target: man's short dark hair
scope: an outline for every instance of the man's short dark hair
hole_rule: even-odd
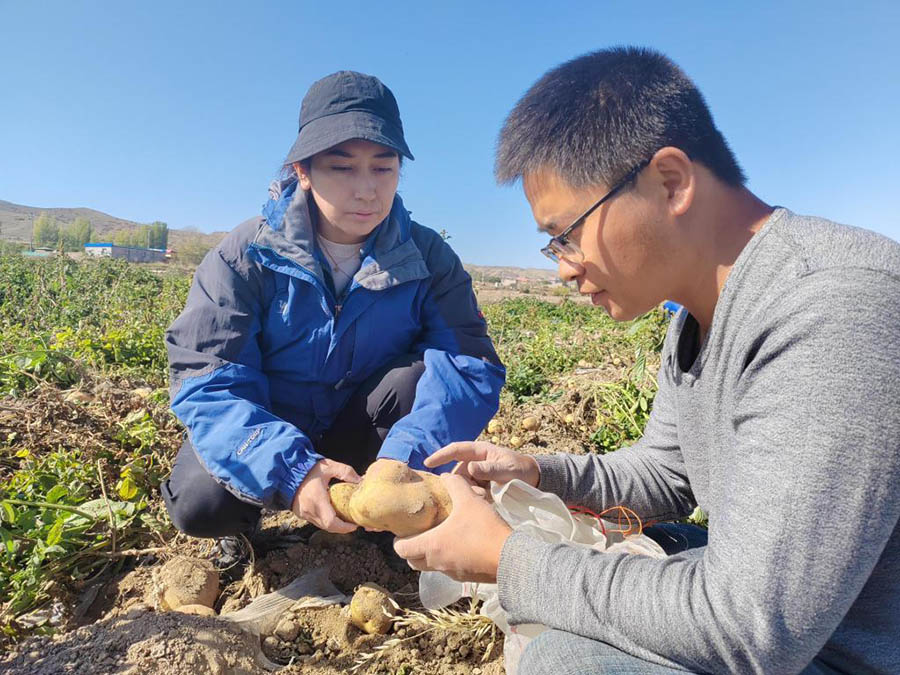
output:
[[[736,187],[743,185],[746,179],[726,141],[715,125],[702,94],[678,66],[665,56],[653,50],[633,47],[619,47],[593,52],[565,63],[551,70],[532,86],[510,113],[500,133],[494,174],[499,184],[512,183],[535,171],[551,169],[570,185],[577,188],[600,184],[611,186],[664,146],[681,148],[693,161],[701,163],[722,181]]]

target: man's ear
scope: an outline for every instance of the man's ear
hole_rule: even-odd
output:
[[[694,197],[697,177],[694,164],[684,151],[674,147],[668,146],[657,151],[651,160],[650,165],[655,171],[664,190],[668,208],[672,215],[679,216],[684,215],[689,209]]]
[[[294,162],[292,166],[298,178],[299,186],[305,191],[311,190],[311,183],[308,166],[300,162]]]

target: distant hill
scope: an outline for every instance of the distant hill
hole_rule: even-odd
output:
[[[139,227],[140,223],[115,217],[100,211],[87,208],[45,208],[20,205],[0,199],[0,240],[23,242],[30,242],[33,222],[43,211],[53,217],[62,225],[68,224],[81,217],[91,222],[93,230],[99,237],[121,230],[127,230]],[[464,264],[465,268],[475,281],[493,283],[499,280],[518,280],[533,283],[552,283],[557,280],[556,270],[546,269],[474,265]],[[182,242],[195,246],[199,243],[203,249],[212,248],[225,236],[226,232],[203,233],[191,230],[169,228],[169,247],[177,252]]]
[[[44,208],[21,205],[6,201],[0,200],[0,239],[10,241],[29,242],[31,237],[33,221],[43,212],[56,219],[61,225],[68,224],[79,218],[85,218],[90,221],[94,232],[100,237],[117,231],[138,228],[141,224],[136,222],[115,217],[102,212],[87,208]],[[174,249],[186,238],[201,238],[209,248],[215,245],[225,236],[224,232],[205,233],[169,228],[169,246]]]
[[[552,283],[558,281],[557,270],[549,269],[491,266],[463,264],[466,270],[475,281],[490,282],[507,279],[516,279],[532,283]]]

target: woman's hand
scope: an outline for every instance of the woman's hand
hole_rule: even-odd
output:
[[[337,515],[333,507],[329,496],[328,485],[332,478],[347,482],[357,483],[362,479],[351,466],[328,459],[322,459],[315,464],[301,483],[292,501],[291,511],[298,517],[311,523],[320,529],[336,533],[349,533],[356,529],[357,525],[341,520]]]
[[[449,517],[439,525],[421,534],[395,540],[394,549],[415,570],[433,570],[442,572],[456,580],[489,583],[495,583],[502,548],[512,530],[487,501],[461,475],[443,474],[442,479],[452,500],[453,506]]]
[[[428,468],[434,468],[451,461],[457,461],[461,464],[452,472],[470,478],[482,487],[486,487],[489,481],[504,483],[514,479],[519,479],[537,488],[540,478],[539,466],[533,457],[485,442],[456,442],[448,445],[429,456],[424,463]]]

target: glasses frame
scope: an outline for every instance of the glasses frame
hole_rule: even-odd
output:
[[[585,220],[598,208],[616,195],[637,177],[640,172],[649,164],[649,160],[645,160],[628,172],[624,178],[573,221],[563,232],[551,238],[549,243],[541,249],[541,253],[557,264],[563,259],[579,265],[584,259],[584,253],[578,245],[571,242],[568,238],[575,229],[584,224]],[[570,251],[572,255],[566,255],[566,250]],[[560,249],[558,253],[554,247]]]

